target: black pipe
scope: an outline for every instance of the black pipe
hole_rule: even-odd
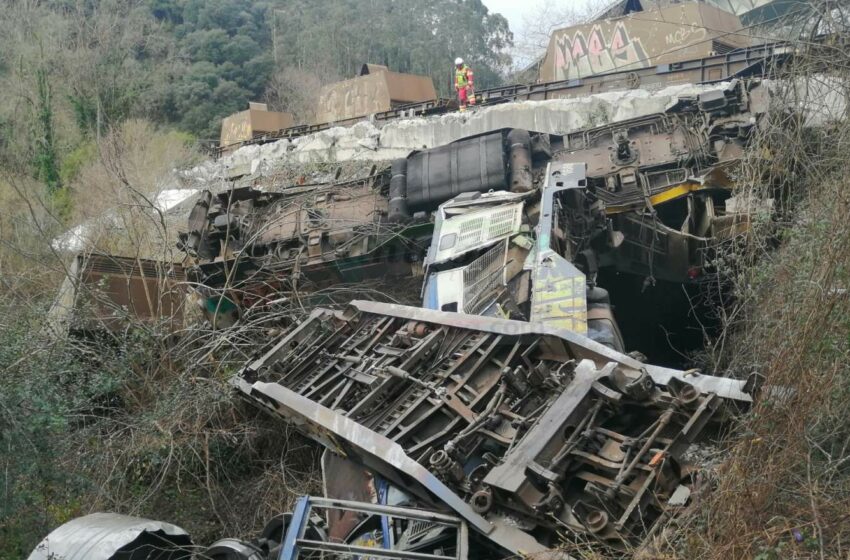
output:
[[[510,190],[513,192],[530,192],[533,188],[533,179],[531,167],[531,141],[529,131],[521,129],[512,129],[507,136],[510,158]]]
[[[392,222],[401,223],[409,221],[411,217],[408,207],[407,198],[407,159],[402,158],[393,161],[391,171],[391,177],[389,191],[390,198],[388,207],[389,213],[389,220]]]

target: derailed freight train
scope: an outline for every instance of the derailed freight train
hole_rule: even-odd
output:
[[[203,196],[190,215],[187,233],[181,236],[180,247],[187,252],[190,279],[226,297],[233,313],[273,300],[296,287],[302,295],[335,284],[377,279],[389,284],[402,277],[423,279],[422,305],[441,310],[494,313],[497,298],[500,316],[527,320],[545,310],[539,305],[531,312],[532,293],[544,279],[539,265],[560,260],[570,267],[572,281],[591,290],[587,295],[577,288],[575,297],[602,302],[606,299],[596,280],[600,270],[608,269],[652,280],[691,283],[710,273],[714,247],[746,231],[752,214],[747,202],[732,196],[734,166],[768,106],[765,88],[756,82],[740,82],[680,100],[666,112],[562,135],[537,133],[516,129],[495,131],[415,153],[359,180],[288,188],[275,192],[249,186]],[[573,187],[564,190],[552,173],[561,173],[569,164],[581,176]],[[540,250],[554,252],[544,259]]]
[[[733,197],[734,166],[767,108],[766,91],[756,82],[734,82],[727,87],[682,99],[663,113],[558,136],[515,129],[495,131],[419,152],[356,180],[267,190],[250,186],[200,196],[179,245],[187,253],[186,276],[207,300],[208,317],[219,326],[242,320],[242,312],[293,296],[303,298],[326,287],[375,280],[388,287],[412,277],[421,308],[356,300],[341,309],[318,308],[306,319],[293,318],[259,358],[253,359],[231,381],[239,396],[289,423],[327,449],[323,462],[325,497],[302,497],[294,511],[274,519],[255,539],[225,539],[205,548],[187,549],[188,535],[170,525],[127,518],[84,518],[48,537],[31,558],[49,558],[51,539],[70,554],[98,535],[115,536],[99,543],[98,559],[138,552],[152,558],[280,559],[309,558],[568,558],[571,547],[586,544],[613,551],[649,550],[668,519],[690,508],[701,488],[700,463],[691,452],[716,425],[752,402],[755,380],[734,380],[650,365],[629,355],[598,273],[606,268],[643,278],[689,283],[710,272],[713,247],[746,231],[751,217],[746,203]]]

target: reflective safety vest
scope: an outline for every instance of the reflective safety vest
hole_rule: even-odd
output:
[[[474,84],[473,83],[473,73],[471,69],[468,65],[464,64],[462,68],[458,69],[456,67],[455,87],[459,88]]]

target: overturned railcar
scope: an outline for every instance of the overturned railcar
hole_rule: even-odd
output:
[[[747,382],[647,365],[573,332],[543,323],[529,323],[355,300],[344,312],[320,309],[290,333],[277,340],[265,355],[249,363],[232,382],[247,400],[279,416],[310,437],[409,494],[419,506],[455,514],[496,549],[489,558],[553,551],[568,541],[595,541],[617,550],[637,546],[654,533],[659,523],[687,507],[692,493],[699,490],[693,465],[686,459],[689,446],[699,441],[705,426],[752,402]]]
[[[55,300],[48,313],[48,320],[51,330],[55,333],[88,334],[124,331],[128,322],[137,322],[149,325],[160,324],[172,330],[179,328],[184,324],[187,309],[185,300],[188,290],[185,285],[186,277],[184,267],[177,263],[173,263],[98,253],[76,254],[67,269],[67,273]]]
[[[734,166],[767,108],[766,92],[759,83],[736,81],[724,87],[681,99],[662,113],[559,135],[511,129],[490,132],[412,154],[358,181],[291,187],[275,192],[248,187],[203,196],[192,212],[181,245],[193,263],[189,276],[204,287],[229,291],[228,298],[244,309],[296,287],[303,293],[334,283],[374,279],[392,284],[402,277],[424,280],[423,305],[439,310],[491,314],[527,320],[548,315],[561,326],[587,333],[587,313],[595,315],[591,333],[610,320],[605,293],[596,278],[603,268],[652,280],[692,284],[711,272],[715,247],[747,231],[751,210],[733,196]],[[550,173],[569,168],[582,176],[569,188]],[[623,349],[615,326],[598,333],[614,348]],[[549,276],[547,265],[564,260],[560,274],[570,277],[569,282]],[[560,301],[542,302],[551,285],[557,281]]]

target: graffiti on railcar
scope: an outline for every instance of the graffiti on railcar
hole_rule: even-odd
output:
[[[220,145],[227,146],[251,139],[253,134],[251,125],[250,116],[248,111],[243,111],[223,119],[220,137]]]
[[[697,43],[706,40],[708,33],[705,27],[701,26],[699,22],[694,22],[685,24],[665,36],[665,45],[669,47]]]
[[[379,74],[373,74],[325,86],[318,100],[317,122],[331,122],[388,110],[391,108],[385,77]]]
[[[600,25],[594,25],[586,36],[582,30],[567,30],[561,35],[555,37],[555,71],[556,79],[575,79],[596,74],[631,68],[640,68],[650,66],[650,61],[640,39],[630,35],[623,22],[617,22],[610,36],[606,36]]]

